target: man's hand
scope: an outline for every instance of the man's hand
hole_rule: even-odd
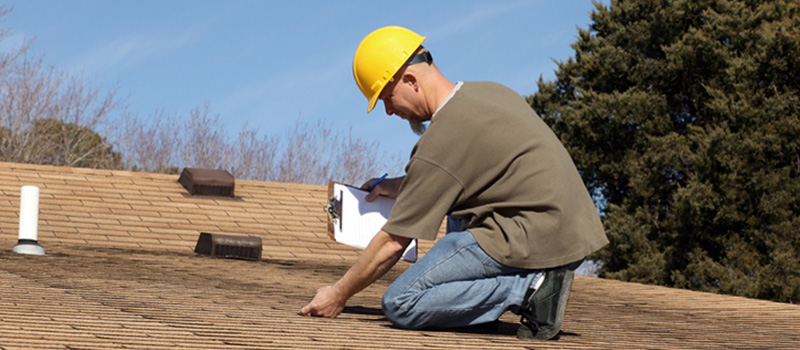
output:
[[[311,302],[300,310],[298,314],[335,318],[342,312],[348,299],[371,284],[386,273],[400,258],[403,252],[413,239],[392,235],[382,230],[373,237],[370,243],[355,263],[336,284],[319,289]]]
[[[380,182],[365,198],[368,202],[372,201],[380,195],[383,195],[390,198],[396,198],[398,194],[401,185],[405,177],[390,178],[387,178]],[[361,190],[366,190],[379,180],[379,178],[373,178],[368,181],[361,186]]]
[[[341,298],[333,286],[327,286],[318,289],[315,297],[311,302],[300,310],[299,315],[305,315],[318,316],[330,318],[335,318],[343,311],[346,301]]]

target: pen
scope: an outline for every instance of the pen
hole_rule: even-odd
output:
[[[378,181],[377,181],[369,187],[367,191],[370,192],[380,183],[388,176],[388,173],[386,173],[381,177],[380,177]]]

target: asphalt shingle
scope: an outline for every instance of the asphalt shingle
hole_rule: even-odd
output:
[[[401,261],[388,275],[350,300],[344,313],[336,320],[298,316],[297,311],[312,298],[317,287],[335,282],[358,256],[358,250],[328,240],[323,208],[328,190],[319,186],[236,180],[235,199],[189,196],[177,181],[178,176],[7,163],[0,163],[0,344],[0,349],[279,349],[283,348],[368,349],[452,348],[457,349],[573,349],[800,348],[800,306],[586,277],[577,277],[559,340],[542,343],[516,339],[517,317],[510,313],[503,315],[498,330],[403,331],[390,326],[380,312],[380,296],[389,283],[410,264]],[[264,246],[261,261],[214,259],[192,253],[200,232],[259,236]],[[17,241],[20,187],[31,184],[41,188],[39,227],[39,241],[50,256],[24,256],[9,252]],[[421,242],[421,254],[431,247],[432,242]]]

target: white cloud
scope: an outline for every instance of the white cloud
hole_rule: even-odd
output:
[[[479,28],[481,25],[491,21],[504,14],[519,10],[522,7],[531,5],[530,1],[521,0],[517,1],[499,1],[487,2],[473,8],[472,12],[465,16],[458,16],[457,19],[443,23],[429,34],[431,37],[435,37],[439,40],[443,40],[449,37],[458,35],[460,32],[467,31]]]
[[[350,89],[352,82],[348,80],[349,76],[349,57],[330,64],[313,64],[308,60],[283,67],[279,70],[274,70],[266,74],[266,78],[238,85],[235,90],[213,102],[214,107],[219,110],[222,115],[254,121],[270,119],[280,124],[290,125],[299,117],[310,114],[315,115],[324,114],[325,109],[338,103],[337,99],[346,98],[347,93],[346,89]]]
[[[152,32],[146,33],[134,33],[121,36],[95,47],[90,48],[73,58],[68,66],[71,71],[102,73],[113,71],[117,72],[128,69],[141,63],[177,50],[182,46],[195,40],[197,36],[194,31],[189,30],[171,36]]]

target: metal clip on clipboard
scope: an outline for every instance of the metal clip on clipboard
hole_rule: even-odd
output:
[[[343,191],[340,191],[339,200],[334,196],[329,199],[328,205],[325,206],[324,209],[327,214],[330,221],[334,226],[338,224],[340,232],[342,229],[342,211]]]
[[[329,181],[327,194],[329,198],[323,209],[328,214],[327,231],[329,238],[337,242],[353,247],[364,249],[368,246],[372,238],[380,231],[387,221],[395,202],[392,198],[378,196],[373,202],[366,202],[366,196],[368,192],[356,187],[336,182]],[[402,259],[414,263],[417,259],[417,242],[414,238],[402,255]],[[343,225],[343,215],[347,209],[348,225]],[[344,199],[347,194],[347,205],[345,208]]]

